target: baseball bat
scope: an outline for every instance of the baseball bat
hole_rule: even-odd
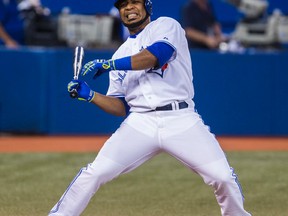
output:
[[[82,62],[84,55],[84,48],[80,46],[77,46],[75,49],[74,54],[73,71],[74,76],[73,77],[74,80],[78,80],[78,75],[79,77],[80,70],[82,66]],[[74,89],[70,92],[70,96],[73,98],[77,98],[78,96],[78,94],[77,89]]]

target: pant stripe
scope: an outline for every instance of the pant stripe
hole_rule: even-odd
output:
[[[88,164],[87,166],[80,169],[80,170],[73,180],[67,188],[65,192],[61,198],[58,202],[56,206],[56,208],[51,210],[50,213],[55,213],[59,210],[60,206],[64,199],[66,195],[69,191],[72,186],[79,177],[82,174],[83,170],[87,170],[89,165],[91,164]]]
[[[245,198],[243,192],[242,187],[238,178],[238,175],[234,172],[234,168],[230,167],[231,171],[232,171],[232,175],[235,179],[235,181],[239,188],[240,192],[242,196],[242,197],[243,202]]]

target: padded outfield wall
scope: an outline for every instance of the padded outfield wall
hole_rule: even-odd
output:
[[[288,135],[288,129],[287,125],[288,119],[288,51],[270,52],[248,52],[241,54],[222,54],[210,51],[199,51],[193,50],[191,54],[193,63],[196,108],[213,132],[217,135],[261,135],[265,136]],[[19,50],[8,50],[0,47],[0,78],[1,82],[0,89],[0,133],[29,133],[54,135],[59,134],[110,134],[117,128],[123,119],[119,117],[115,117],[105,113],[91,104],[71,99],[67,91],[67,84],[72,77],[73,49],[69,48],[62,49],[46,48],[23,48]],[[105,95],[108,85],[108,78],[106,74],[95,81],[88,77],[84,77],[90,86]],[[84,62],[97,58],[108,58],[112,55],[112,51],[106,51],[86,50]]]

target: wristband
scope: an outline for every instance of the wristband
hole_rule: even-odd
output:
[[[112,68],[113,66],[114,70],[132,70],[132,67],[131,56],[128,56],[123,58],[112,60],[111,64],[112,62]]]

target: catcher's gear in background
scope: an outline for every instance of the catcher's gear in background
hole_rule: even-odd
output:
[[[94,97],[95,93],[95,92],[91,90],[89,86],[88,86],[86,82],[79,80],[72,80],[72,81],[68,83],[68,92],[70,93],[74,91],[75,89],[78,92],[77,99],[86,101],[91,102]]]
[[[152,15],[152,0],[144,0],[144,3],[146,11],[148,14],[148,15]],[[114,5],[118,10],[120,5],[124,0],[115,0]]]
[[[93,71],[95,71],[95,73],[93,77],[94,79],[101,75],[102,74],[106,72],[108,72],[112,70],[115,70],[115,67],[114,60],[106,60],[100,59],[96,59],[94,60],[89,62],[84,65],[81,72],[81,75],[84,76]]]

